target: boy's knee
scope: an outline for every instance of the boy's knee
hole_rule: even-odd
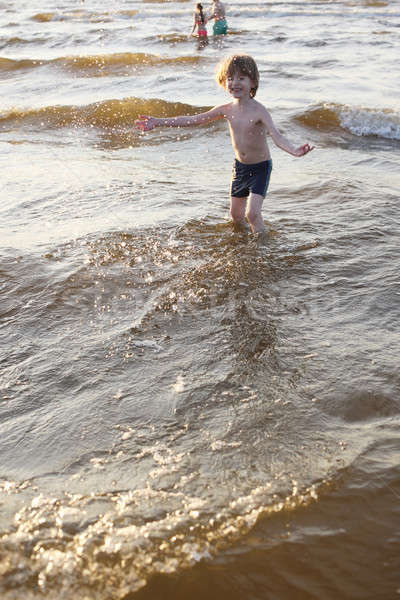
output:
[[[246,217],[249,222],[249,223],[253,223],[257,222],[258,219],[260,215],[259,216],[259,211],[255,210],[253,210],[255,209],[250,207],[247,211],[246,209]]]
[[[231,207],[230,212],[231,217],[233,221],[242,221],[244,216],[242,211],[240,209],[234,208]]]

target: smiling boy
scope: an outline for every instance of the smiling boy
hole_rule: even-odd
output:
[[[246,225],[246,217],[253,232],[258,233],[265,231],[265,225],[261,215],[262,206],[267,190],[272,169],[272,163],[267,141],[267,133],[271,136],[276,146],[297,157],[303,156],[315,148],[306,143],[295,148],[276,128],[269,113],[263,105],[254,99],[259,85],[259,74],[257,66],[253,58],[247,55],[234,55],[223,61],[219,66],[216,76],[217,82],[228,91],[233,101],[213,108],[206,112],[194,115],[163,118],[141,115],[135,122],[136,127],[144,131],[148,131],[156,127],[188,127],[207,124],[218,119],[224,118],[228,121],[235,157],[231,187],[231,203],[230,212],[234,225],[241,227]]]

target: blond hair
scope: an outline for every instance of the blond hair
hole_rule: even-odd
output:
[[[246,75],[251,79],[254,84],[250,91],[250,95],[253,99],[256,94],[259,83],[259,72],[256,63],[252,57],[248,55],[234,55],[227,58],[220,63],[217,69],[216,76],[216,80],[219,85],[226,88],[226,83],[228,78],[233,76],[235,72],[239,72],[244,75]]]

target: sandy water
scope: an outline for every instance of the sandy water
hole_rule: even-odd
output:
[[[0,498],[0,591],[5,600],[67,599],[80,600],[214,598],[270,600],[393,599],[399,595],[399,293],[399,173],[400,125],[398,53],[399,2],[231,2],[228,7],[229,36],[201,50],[187,36],[193,20],[191,2],[26,2],[0,3],[0,74],[2,89],[0,116],[1,205],[0,238],[1,303]],[[219,58],[234,52],[252,53],[260,66],[261,80],[258,96],[289,139],[316,144],[315,152],[298,160],[272,146],[274,169],[263,213],[269,233],[267,246],[233,233],[228,216],[232,151],[225,123],[195,129],[136,132],[132,125],[138,114],[189,114],[224,101],[227,95],[212,80]]]

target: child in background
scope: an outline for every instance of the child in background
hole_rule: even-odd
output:
[[[293,156],[300,157],[314,149],[308,143],[295,147],[279,132],[274,124],[270,114],[262,104],[254,99],[259,85],[259,74],[257,66],[253,58],[247,55],[234,55],[223,61],[219,66],[216,76],[218,84],[225,88],[232,98],[231,102],[217,106],[206,112],[190,116],[182,116],[163,118],[141,115],[135,122],[136,127],[143,131],[149,131],[156,127],[188,127],[206,124],[221,118],[228,120],[235,157],[231,187],[231,201],[230,212],[234,225],[239,229],[246,225],[246,217],[253,233],[265,233],[265,226],[262,216],[262,206],[267,190],[272,169],[272,163],[267,141],[267,133],[271,136],[276,145]]]
[[[226,19],[226,13],[224,4],[219,0],[213,0],[212,14],[209,16],[209,20],[214,19],[213,30],[213,36],[223,35],[227,34],[228,27]]]
[[[196,34],[199,39],[199,41],[202,45],[206,45],[208,42],[208,36],[206,26],[207,20],[203,12],[203,7],[201,3],[197,3],[196,8],[194,15],[194,21],[191,33],[192,36],[196,28],[198,29]]]

